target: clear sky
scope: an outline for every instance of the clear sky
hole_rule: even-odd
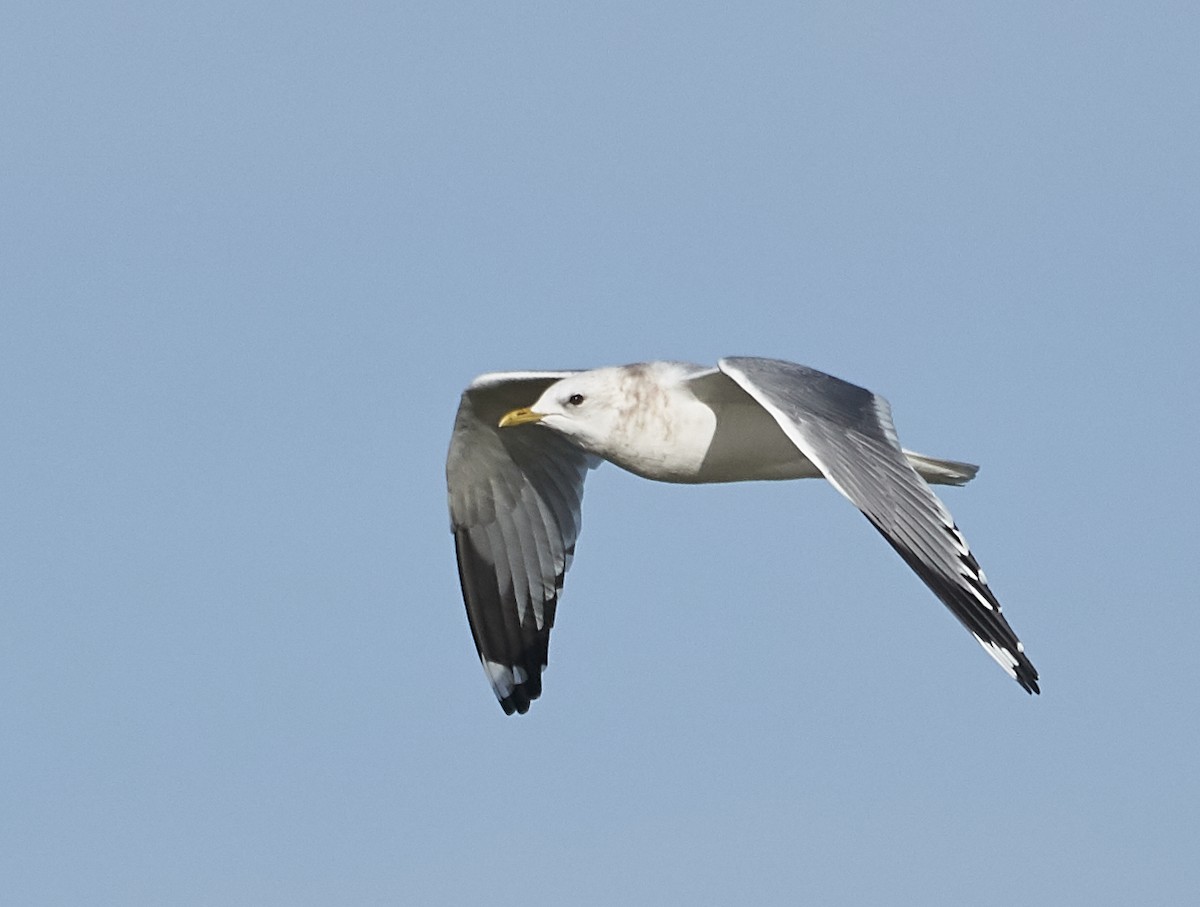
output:
[[[1196,3],[798,3],[62,4],[10,4],[0,16],[0,901],[9,904],[556,904],[1089,905],[1192,902],[1200,889],[1197,452],[1200,403],[1200,16]],[[606,466],[589,478],[581,542],[559,613],[543,695],[526,717],[505,718],[479,669],[461,601],[445,500],[443,462],[460,389],[484,370],[584,367],[659,358],[712,362],[721,355],[770,355],[819,367],[888,396],[907,447],[983,464],[975,483],[943,493],[1043,678],[1040,698],[1011,682],[845,500],[818,481],[694,488],[653,485]]]

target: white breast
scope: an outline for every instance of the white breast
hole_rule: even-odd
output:
[[[717,415],[683,388],[673,388],[671,392],[664,392],[654,400],[648,400],[643,396],[625,412],[619,428],[609,439],[603,455],[618,466],[646,478],[670,482],[689,482],[704,481],[698,478],[717,428]]]
[[[685,384],[664,390],[659,400],[647,401],[643,396],[621,421],[621,429],[609,439],[610,446],[602,453],[607,459],[640,476],[661,481],[685,483],[707,483],[820,477],[820,472],[784,434],[772,416],[747,395],[737,394],[726,400],[700,401]]]

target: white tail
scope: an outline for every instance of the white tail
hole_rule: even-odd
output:
[[[953,485],[963,485],[975,477],[979,467],[968,463],[933,458],[908,450],[903,450],[911,466],[930,484]]]

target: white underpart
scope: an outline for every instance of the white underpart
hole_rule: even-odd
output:
[[[636,418],[625,419],[607,441],[607,449],[601,454],[634,474],[661,481],[690,481],[699,473],[715,432],[717,420],[714,411],[696,399],[691,392],[674,384],[665,384],[658,395],[651,395],[649,404],[638,410]]]

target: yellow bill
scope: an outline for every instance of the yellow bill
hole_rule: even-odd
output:
[[[499,420],[498,427],[504,428],[522,424],[535,423],[542,420],[543,415],[532,411],[528,406],[523,408],[515,409],[507,413]]]

